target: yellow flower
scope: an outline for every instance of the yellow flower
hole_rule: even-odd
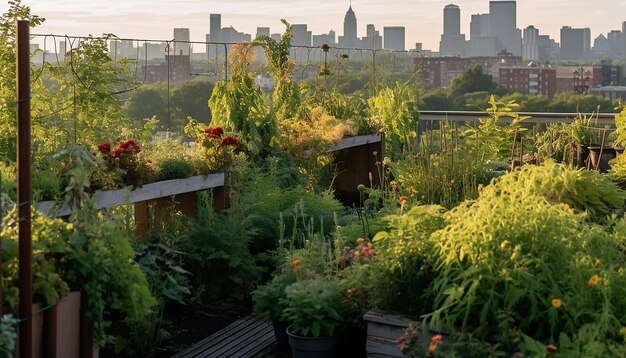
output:
[[[556,298],[555,298],[551,300],[552,307],[553,307],[557,309],[561,308],[562,304],[562,301],[560,299]]]
[[[301,260],[295,259],[297,260],[293,260],[292,263],[293,266],[298,266],[302,264]]]
[[[596,259],[595,262],[595,266],[599,266],[603,264],[605,262],[601,259]]]
[[[364,238],[359,238],[355,241],[359,244],[363,243],[365,242]]]
[[[626,327],[622,327],[619,332],[620,332],[620,333],[624,338],[626,341]]]
[[[74,227],[72,223],[68,223],[66,226],[66,230],[71,231],[75,228]]]
[[[597,286],[599,282],[600,279],[598,275],[596,274],[595,274],[587,281],[588,285],[593,286]]]
[[[346,293],[348,297],[352,297],[356,292],[356,288],[348,288],[346,292]]]
[[[553,353],[557,351],[559,349],[554,345],[551,344],[546,346],[546,350],[551,353]]]

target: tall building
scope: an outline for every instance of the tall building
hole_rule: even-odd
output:
[[[207,37],[207,42],[216,43],[222,42],[221,29],[221,14],[210,14],[210,23],[209,34],[205,37]],[[207,49],[208,59],[214,58],[218,56],[223,53],[223,47],[218,45],[212,44],[207,44]]]
[[[560,58],[565,59],[572,60],[588,58],[590,56],[591,38],[590,28],[573,28],[569,26],[563,26],[560,31],[561,43]]]
[[[376,30],[374,24],[368,24],[366,28],[366,37],[363,37],[360,41],[359,48],[368,49],[382,49],[382,38],[380,35],[379,31]]]
[[[307,30],[307,24],[293,24],[292,27],[292,46],[294,46],[291,50],[291,58],[297,62],[306,62],[310,51],[306,48],[297,48],[300,46],[310,47],[312,42],[312,32]]]
[[[626,22],[625,20],[622,24],[622,52],[625,57],[626,55]]]
[[[539,42],[538,44],[539,36],[539,31],[532,24],[523,30],[522,58],[528,60],[535,61],[539,61]]]
[[[358,44],[357,33],[357,21],[356,16],[350,5],[348,10],[344,18],[343,31],[343,36],[339,36],[339,46],[346,48],[356,48]]]
[[[538,35],[538,61],[545,62],[556,59],[560,57],[560,45],[553,39],[548,36],[550,35]]]
[[[471,16],[470,31],[470,40],[467,48],[466,55],[470,57],[493,56],[497,56],[499,49],[497,37],[491,36],[490,27],[490,14],[475,14]]]
[[[470,31],[470,38],[490,36],[490,25],[489,14],[471,14]]]
[[[393,26],[389,27],[384,27],[383,29],[384,49],[388,49],[392,50],[403,51],[405,50],[405,27],[401,26]]]
[[[313,35],[312,47],[319,47],[323,44],[326,44],[332,47],[332,46],[336,46],[336,35],[335,31],[331,30],[328,34],[325,34]]]
[[[269,37],[270,35],[270,28],[268,27],[257,27],[256,34],[255,38],[258,38],[260,36],[265,36]],[[265,54],[263,49],[259,46],[255,49],[255,55],[256,59],[254,59],[258,62],[264,62],[265,60]]]
[[[210,37],[209,37],[211,42],[220,42],[221,40],[221,35],[220,37],[221,29],[221,14],[210,14],[210,31],[209,33]]]
[[[191,48],[191,44],[189,43],[190,39],[190,35],[189,28],[174,28],[173,33],[173,54],[181,54],[181,50],[183,54],[190,54]]]
[[[443,56],[459,56],[465,53],[465,35],[460,33],[460,8],[456,5],[450,4],[444,7],[444,31],[441,37],[440,46],[440,54]]]
[[[490,35],[498,38],[498,51],[504,50],[516,56],[520,56],[522,43],[521,38],[521,31],[516,26],[516,1],[495,1],[491,0],[489,4],[490,10]]]

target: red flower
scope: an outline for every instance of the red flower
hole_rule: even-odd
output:
[[[203,129],[204,133],[207,134],[208,137],[217,139],[223,137],[221,136],[225,133],[224,132],[223,128],[219,127],[208,127]]]
[[[321,48],[324,52],[328,52],[329,50],[329,45],[325,43],[320,46]]]
[[[105,155],[109,153],[111,150],[111,144],[110,142],[106,142],[97,146],[98,151]]]
[[[229,135],[223,139],[220,146],[220,147],[229,146],[237,146],[238,144],[238,138],[233,135]]]

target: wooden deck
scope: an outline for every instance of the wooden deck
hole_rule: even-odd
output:
[[[276,348],[274,332],[271,324],[255,315],[249,315],[235,322],[192,346],[186,350],[175,355],[171,358],[183,358],[200,357],[215,358],[219,357],[240,358],[266,358],[281,357]]]

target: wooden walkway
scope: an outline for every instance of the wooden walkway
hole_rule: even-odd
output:
[[[192,346],[188,349],[173,356],[172,358],[184,358],[199,357],[216,358],[220,357],[239,358],[263,358],[280,357],[276,348],[274,332],[271,324],[255,315],[248,315],[235,322]]]

